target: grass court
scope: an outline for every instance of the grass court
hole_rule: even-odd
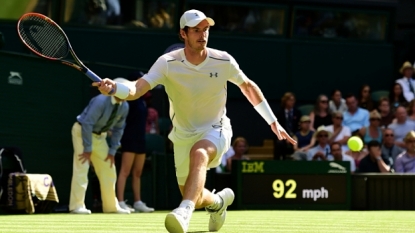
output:
[[[391,232],[415,232],[414,218],[415,214],[411,211],[228,211],[228,216],[225,224],[219,232],[228,233],[244,233],[259,232],[263,233],[272,232]],[[149,214],[135,213],[129,215],[113,214],[98,214],[84,215],[62,214],[0,215],[0,233],[18,233],[22,232],[56,233],[60,232],[93,233],[97,232],[150,233],[156,233],[167,232],[164,227],[164,221],[167,211],[158,211]],[[196,211],[193,215],[188,232],[197,233],[207,232],[209,215],[204,211]]]

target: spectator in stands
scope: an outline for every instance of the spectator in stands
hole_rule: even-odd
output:
[[[153,107],[152,106],[152,95],[150,91],[143,96],[143,97],[146,103],[147,109],[147,114],[146,129],[146,133],[157,134],[159,134],[159,115],[157,110]]]
[[[388,125],[391,124],[394,118],[394,114],[392,113],[390,103],[388,98],[384,97],[382,97],[379,102],[379,106],[378,108],[381,116],[380,127],[385,128],[387,128]]]
[[[121,20],[121,9],[120,0],[106,0],[107,8],[106,14],[107,18],[107,24],[116,25],[121,25],[122,21]]]
[[[407,106],[408,102],[405,98],[403,94],[403,89],[400,83],[395,83],[389,93],[389,99],[391,106],[391,110],[393,114],[395,112],[397,107],[402,106]]]
[[[318,127],[315,133],[314,134],[315,139],[316,137],[317,144],[316,146],[308,150],[307,155],[307,160],[328,160],[330,155],[330,146],[328,140],[330,136],[331,138],[331,133],[327,130],[325,126],[323,126],[325,125]]]
[[[300,130],[293,135],[293,139],[297,141],[297,143],[294,147],[294,152],[293,156],[292,156],[294,160],[307,160],[307,152],[310,148],[314,147],[315,141],[313,137],[314,131],[310,130],[310,117],[306,115],[305,115],[301,117],[300,122]]]
[[[407,108],[407,112],[408,114],[407,119],[408,121],[414,123],[415,125],[415,99],[410,101],[408,106]]]
[[[294,136],[298,129],[298,124],[302,114],[295,106],[295,98],[294,93],[288,92],[283,95],[281,102],[281,108],[276,112],[276,116],[279,122],[286,130],[289,135]],[[286,156],[292,154],[294,151],[293,146],[285,140],[280,140],[276,137],[274,137],[274,159],[277,160],[286,159]]]
[[[351,129],[352,135],[356,135],[361,128],[369,126],[369,112],[365,109],[358,107],[358,102],[356,98],[353,94],[348,94],[346,97],[346,104],[348,108],[348,109],[343,115],[343,125],[347,126]]]
[[[359,133],[365,144],[367,144],[371,141],[375,140],[379,142],[380,144],[382,141],[382,128],[380,127],[380,123],[381,117],[377,110],[373,110],[370,114],[370,123],[368,127],[364,127],[359,130]]]
[[[328,100],[327,96],[323,95],[319,95],[317,99],[313,110],[310,114],[310,118],[311,122],[310,129],[314,131],[320,126],[324,125],[325,126],[331,125],[332,123],[332,119],[329,108]]]
[[[403,76],[401,79],[397,79],[396,82],[400,84],[402,88],[403,92],[403,94],[407,102],[409,102],[414,99],[415,87],[415,82],[412,78],[413,74],[413,69],[414,69],[412,65],[409,61],[406,61],[402,66],[399,71]]]
[[[352,151],[349,149],[346,151],[342,151],[346,154],[350,156],[354,159],[356,167],[357,168],[359,167],[361,160],[367,156],[368,154],[367,145],[366,145],[359,151]],[[359,135],[355,135],[357,136],[361,138]]]
[[[402,141],[407,133],[415,129],[415,124],[407,120],[407,112],[405,107],[401,106],[397,108],[395,116],[396,116],[396,122],[393,123],[388,126],[388,128],[392,129],[395,137],[395,144],[398,146],[405,148],[406,144]]]
[[[146,105],[144,100],[141,96],[139,99],[127,102],[129,106],[129,111],[126,120],[126,124],[123,135],[121,139],[121,148],[122,153],[121,158],[121,164],[117,181],[117,197],[121,208],[134,212],[153,212],[154,208],[147,207],[147,206],[141,199],[141,179],[146,157],[146,145],[145,132],[147,113]],[[124,198],[125,184],[130,173],[132,177],[131,182],[131,186],[133,190],[134,198],[133,208],[126,204]],[[142,77],[144,74],[138,71],[130,74],[128,80],[124,79],[114,79],[120,82],[124,83],[129,80],[132,81],[137,79],[137,77]]]
[[[382,155],[381,148],[381,144],[377,141],[372,141],[367,144],[367,145],[369,153],[367,156],[360,161],[358,172],[363,173],[389,173],[390,171],[389,160],[385,157],[387,156]]]
[[[404,140],[406,145],[407,150],[399,155],[398,156],[394,164],[395,172],[398,173],[415,173],[415,131],[411,130],[413,131],[408,132]]]
[[[222,157],[221,164],[217,167],[216,168],[216,173],[222,173],[227,172],[226,166],[227,162],[227,159],[231,157],[235,154],[235,152],[232,146],[231,145],[229,149]]]
[[[393,165],[398,155],[402,153],[404,150],[404,149],[396,145],[395,146],[395,142],[394,133],[392,129],[387,128],[387,129],[384,130],[382,148],[381,146],[382,154],[384,155],[388,158],[391,165]]]
[[[331,98],[332,98],[329,102],[329,106],[330,112],[342,112],[342,113],[347,110],[347,106],[345,101],[342,97],[341,91],[337,89],[336,89],[332,91]]]
[[[363,84],[361,88],[358,97],[359,107],[360,107],[369,111],[372,111],[375,107],[371,97],[371,93],[370,86],[366,84]]]
[[[335,161],[349,161],[350,163],[350,170],[353,174],[355,172],[356,168],[355,162],[353,158],[352,157],[348,155],[343,153],[342,148],[342,144],[338,142],[333,142],[330,147],[331,149],[332,160]]]
[[[343,152],[348,150],[347,141],[350,137],[351,136],[351,132],[349,127],[343,125],[343,113],[338,111],[332,113],[333,124],[326,127],[326,128],[332,135],[329,139],[329,143],[331,143],[335,142],[340,143],[341,146],[342,144],[342,148]]]
[[[242,137],[238,137],[233,141],[232,146],[234,153],[233,155],[228,158],[227,157],[226,166],[226,170],[230,172],[231,172],[232,168],[232,161],[235,160],[249,160],[249,157],[246,156],[246,152],[248,151],[248,144],[246,139]]]

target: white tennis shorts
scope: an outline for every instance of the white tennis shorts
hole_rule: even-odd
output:
[[[180,132],[178,129],[174,128],[169,135],[170,140],[172,140],[174,147],[174,156],[176,171],[176,175],[179,185],[183,186],[185,184],[187,177],[189,173],[190,155],[190,151],[194,144],[199,141],[205,139],[210,141],[216,146],[217,152],[215,157],[208,165],[208,169],[216,167],[221,164],[222,156],[229,150],[232,136],[232,130],[230,126],[224,126],[216,128],[213,127],[203,131],[195,133],[184,132]]]

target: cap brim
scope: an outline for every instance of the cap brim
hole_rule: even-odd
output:
[[[214,20],[212,18],[208,17],[207,17],[203,19],[198,18],[200,19],[195,19],[188,22],[185,26],[191,27],[195,27],[196,26],[201,22],[204,20],[207,20],[210,26],[214,26],[215,24]]]

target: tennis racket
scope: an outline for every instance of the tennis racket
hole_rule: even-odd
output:
[[[59,61],[64,64],[74,68],[82,72],[94,82],[102,82],[101,78],[86,67],[76,55],[73,50],[68,38],[60,26],[48,17],[38,13],[26,13],[18,21],[17,28],[18,34],[23,43],[34,53],[39,56],[50,60]],[[77,64],[64,60],[63,60],[68,54],[70,53]]]

